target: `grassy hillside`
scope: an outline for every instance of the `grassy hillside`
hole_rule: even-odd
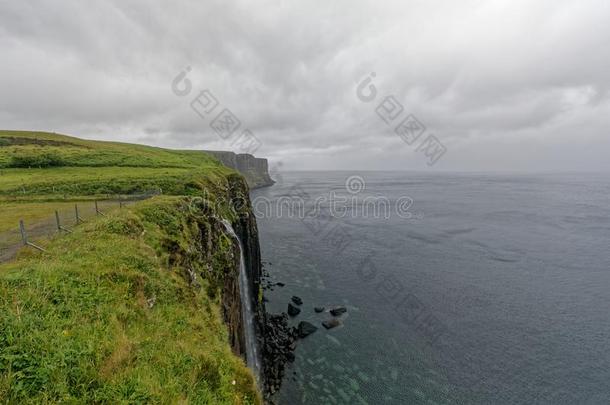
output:
[[[47,133],[12,131],[0,131],[0,198],[23,199],[39,198],[60,199],[76,196],[82,196],[135,193],[159,188],[166,194],[193,194],[198,192],[203,184],[212,185],[218,182],[230,171],[209,155],[194,151],[175,151],[139,145],[83,140],[77,138]]]
[[[195,251],[206,216],[190,203],[190,196],[201,194],[203,188],[220,193],[227,187],[227,177],[234,173],[203,153],[181,152],[127,144],[86,141],[61,135],[0,131],[0,226],[8,226],[27,213],[30,223],[78,200],[100,198],[106,193],[122,193],[162,186],[164,194],[113,212],[74,228],[74,233],[53,238],[44,242],[47,253],[25,249],[12,261],[0,265],[0,403],[165,403],[252,404],[261,403],[252,374],[231,350],[222,316],[217,275],[225,272],[234,256],[229,238],[213,247],[209,264],[199,259],[191,263],[197,273],[209,272],[209,278],[200,280],[201,288],[191,286],[184,274],[184,263],[176,254]]]
[[[84,140],[63,135],[40,132],[0,131],[0,212],[0,232],[15,227],[19,219],[51,217],[55,209],[62,205],[69,208],[74,201],[113,198],[119,195],[160,191],[164,194],[177,195],[199,195],[202,188],[214,189],[222,186],[226,175],[234,172],[223,166],[214,158],[202,152],[169,150],[140,145]],[[52,202],[57,204],[44,204]]]
[[[193,151],[176,151],[140,145],[109,142],[84,140],[68,136],[42,132],[8,131],[0,130],[0,168],[15,167],[60,166],[115,167],[159,167],[188,168],[217,165],[217,161],[208,155]]]

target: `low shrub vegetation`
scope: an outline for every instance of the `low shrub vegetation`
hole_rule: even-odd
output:
[[[12,156],[7,166],[10,168],[38,168],[59,167],[64,165],[64,163],[59,155],[51,153],[35,153],[32,152],[28,153],[24,153]]]

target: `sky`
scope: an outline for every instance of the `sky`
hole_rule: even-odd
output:
[[[87,138],[132,142],[179,149],[235,150],[269,158],[271,165],[287,170],[365,169],[370,170],[488,171],[610,171],[610,2],[606,0],[447,0],[397,1],[324,0],[86,1],[0,0],[0,128],[49,131]]]

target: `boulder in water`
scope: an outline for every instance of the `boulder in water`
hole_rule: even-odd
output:
[[[297,330],[300,338],[304,338],[309,335],[315,332],[318,328],[309,322],[303,321],[299,323]]]
[[[341,321],[333,318],[334,319],[332,319],[322,322],[322,325],[327,329],[331,329],[341,325]]]
[[[335,316],[339,316],[347,312],[347,309],[344,307],[337,307],[331,310],[330,311],[331,315]]]
[[[317,313],[319,313],[323,312],[325,308],[323,307],[314,307],[314,311]]]
[[[301,298],[297,296],[293,296],[292,298],[292,302],[297,305],[302,305],[303,303],[303,302]]]
[[[294,362],[296,358],[294,353],[292,352],[286,352],[285,355],[286,361],[291,363]],[[281,384],[281,380],[280,380],[277,382]]]
[[[301,311],[299,308],[294,306],[290,303],[288,305],[288,314],[289,316],[294,317],[298,315]]]

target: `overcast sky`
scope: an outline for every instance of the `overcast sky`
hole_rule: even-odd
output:
[[[54,131],[87,138],[118,140],[175,148],[240,150],[234,138],[247,128],[262,144],[255,154],[282,163],[284,169],[548,170],[610,170],[610,0],[534,1],[530,0],[314,1],[210,1],[24,1],[0,0],[0,128]],[[235,134],[224,140],[210,128],[211,120],[226,107],[242,124]],[[410,113],[426,127],[426,132],[410,145],[392,131]],[[404,108],[403,114],[387,125],[375,111],[386,96],[393,96]],[[418,145],[433,134],[447,151],[432,167]],[[206,88],[220,104],[203,119],[189,105]],[[181,97],[172,92],[172,81],[188,66],[191,92]],[[372,73],[376,99],[364,103],[357,95],[357,86]]]

